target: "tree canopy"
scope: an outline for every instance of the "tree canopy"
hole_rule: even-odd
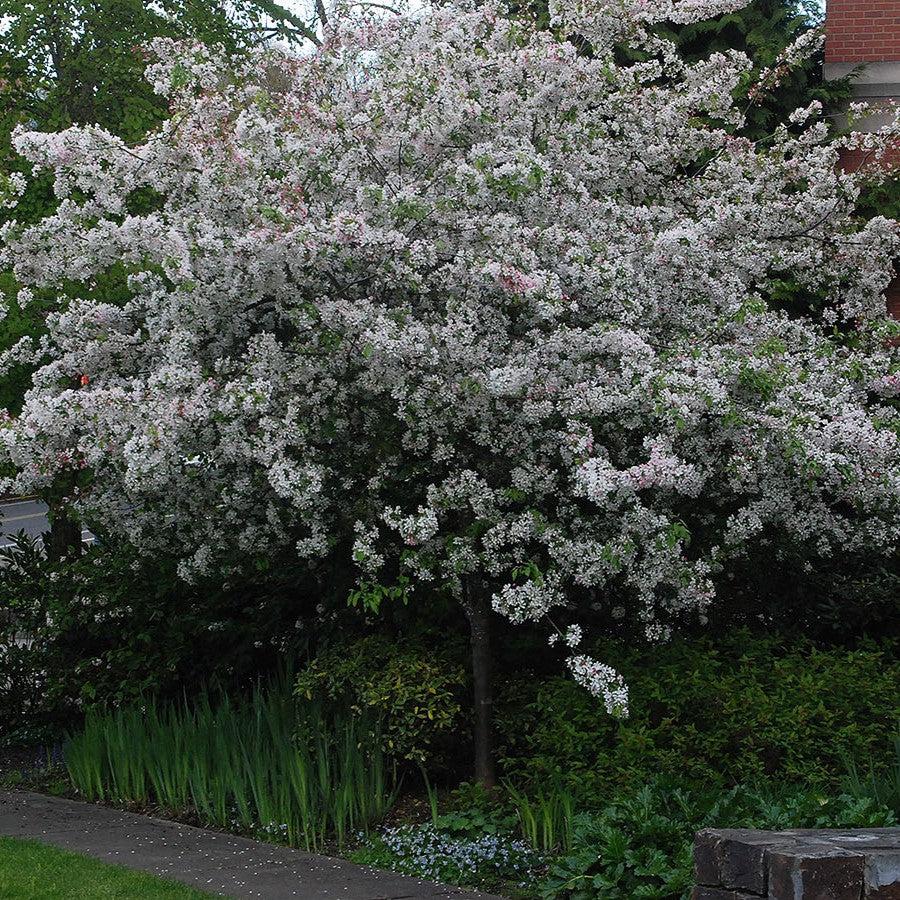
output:
[[[552,8],[554,30],[528,29],[494,5],[442,5],[411,16],[352,15],[335,24],[316,53],[299,56],[266,49],[239,57],[169,39],[156,40],[149,80],[173,113],[137,147],[93,124],[51,134],[17,131],[13,144],[39,172],[51,173],[58,207],[37,223],[9,221],[1,261],[14,267],[23,306],[39,288],[57,298],[43,344],[20,350],[39,366],[20,416],[2,423],[0,448],[18,472],[5,486],[30,492],[65,483],[71,508],[119,528],[140,548],[177,555],[185,578],[285,553],[311,560],[342,552],[359,570],[358,601],[441,594],[461,599],[477,632],[488,604],[514,622],[541,621],[565,647],[572,674],[616,713],[628,700],[618,674],[582,653],[578,609],[591,605],[660,639],[683,618],[704,616],[731,561],[766,546],[807,558],[851,551],[890,552],[900,535],[899,360],[883,298],[900,242],[896,221],[856,216],[861,177],[835,165],[841,146],[886,151],[898,128],[833,140],[816,101],[794,111],[766,142],[742,137],[748,103],[733,100],[752,63],[737,50],[686,63],[654,27],[668,19],[682,25],[737,7],[737,0],[596,1]],[[750,106],[817,45],[812,32],[803,35],[750,87]],[[786,279],[819,295],[815,309],[784,309],[778,295]],[[127,292],[119,301],[71,290],[118,272]],[[571,34],[590,40],[592,53],[581,53]],[[623,63],[618,51],[626,42],[639,51]]]
[[[225,3],[202,0],[161,0],[152,4],[137,0],[0,0],[0,180],[28,168],[11,146],[11,133],[18,126],[41,131],[54,131],[78,124],[95,124],[129,142],[137,142],[168,116],[168,101],[153,91],[145,78],[146,45],[155,38],[164,37],[198,40],[234,53],[274,38],[293,43],[317,39],[315,19],[306,20],[271,0],[241,0]],[[45,304],[37,303],[23,310],[12,301],[5,321],[0,324],[0,349],[7,349],[24,336],[38,337],[44,330]],[[48,179],[34,181],[16,209],[19,219],[37,220],[57,204]],[[0,389],[0,407],[18,408],[31,377],[30,367],[21,365],[7,374]],[[11,302],[18,288],[8,271],[0,274],[0,288]]]

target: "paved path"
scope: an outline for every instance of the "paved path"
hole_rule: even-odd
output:
[[[98,806],[26,792],[0,792],[0,835],[34,839],[109,862],[187,883],[201,889],[229,897],[283,900],[294,897],[309,900],[411,900],[418,898],[451,898],[455,900],[502,900],[491,895],[465,891],[325,857]]]

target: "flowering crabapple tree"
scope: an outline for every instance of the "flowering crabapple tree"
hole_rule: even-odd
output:
[[[41,363],[20,416],[2,423],[0,446],[17,473],[0,489],[39,490],[69,478],[69,506],[88,522],[103,522],[149,552],[177,553],[185,579],[280,551],[315,560],[346,546],[360,577],[357,600],[404,594],[458,597],[472,627],[477,775],[492,783],[489,614],[546,625],[573,676],[617,715],[627,711],[627,686],[615,670],[581,650],[580,607],[620,608],[653,639],[708,609],[732,559],[766,548],[790,547],[812,557],[892,548],[900,534],[900,377],[883,295],[898,251],[897,222],[854,215],[862,177],[836,167],[841,145],[885,153],[898,129],[832,140],[817,103],[798,110],[762,143],[735,136],[751,104],[813,47],[805,36],[736,103],[749,61],[737,51],[687,65],[651,29],[659,21],[689,22],[736,8],[741,0],[584,0],[553,5],[553,31],[534,31],[488,2],[437,6],[390,17],[360,13],[332,20],[320,47],[304,56],[265,51],[247,62],[199,46],[157,41],[149,78],[171,101],[172,117],[137,147],[90,126],[52,134],[18,133],[15,144],[37,171],[55,171],[59,209],[37,225],[6,225],[4,257],[24,286],[22,304],[39,288],[59,295],[47,338],[9,354]],[[129,297],[118,303],[72,299],[66,292],[115,267],[128,274]],[[800,310],[778,301],[786,280],[816,299]],[[616,64],[615,48],[627,42],[643,50],[639,63]],[[138,191],[156,198],[139,213],[130,202]]]

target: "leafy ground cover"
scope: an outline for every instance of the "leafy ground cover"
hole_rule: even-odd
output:
[[[198,900],[215,896],[196,890],[188,886],[101,862],[39,843],[8,838],[0,838],[0,896],[8,900],[82,900],[87,897],[97,900],[112,898],[119,900]]]
[[[454,811],[435,816],[430,823],[389,827],[367,839],[351,856],[354,861],[415,875],[501,892],[507,896],[551,900],[629,900],[636,897],[676,900],[689,896],[692,880],[692,843],[695,832],[704,827],[743,827],[781,829],[801,827],[884,827],[898,824],[900,797],[887,778],[876,783],[848,776],[843,789],[830,795],[798,785],[743,784],[724,791],[657,778],[635,791],[622,791],[595,808],[576,810],[566,800],[567,794],[548,791],[540,798],[528,798],[513,789],[486,796],[469,787],[449,799]]]

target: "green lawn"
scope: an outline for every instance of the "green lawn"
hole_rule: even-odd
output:
[[[180,884],[98,861],[36,842],[5,838],[0,838],[0,899],[5,900],[100,900],[105,897],[120,900],[200,900],[214,896]]]

